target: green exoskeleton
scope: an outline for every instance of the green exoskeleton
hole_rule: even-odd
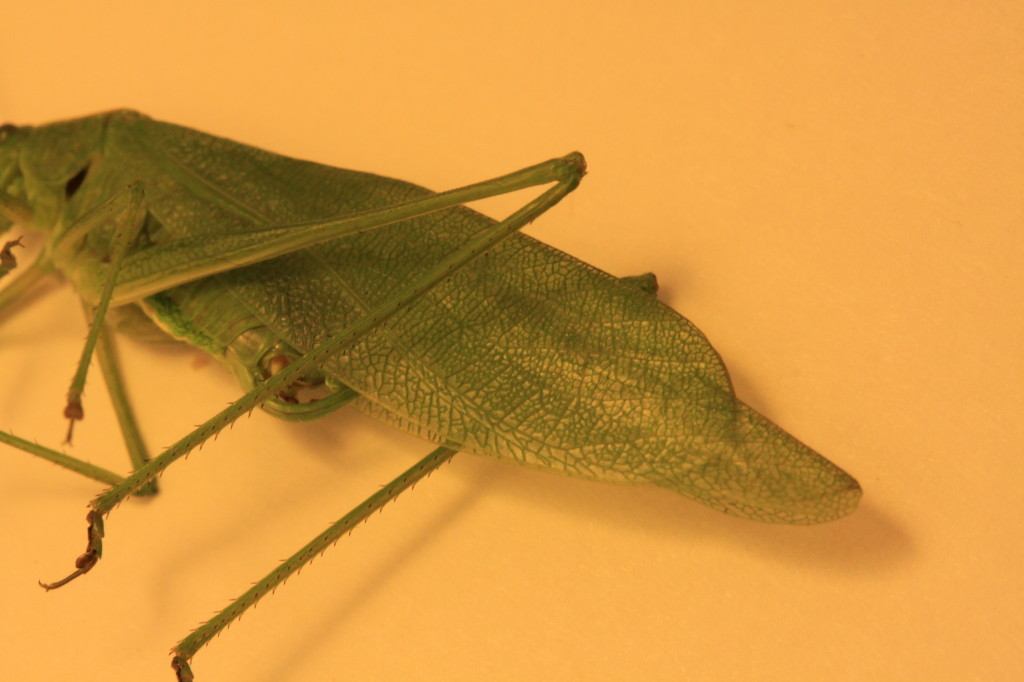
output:
[[[656,300],[654,276],[615,278],[517,231],[573,190],[584,173],[583,157],[575,153],[492,180],[439,194],[396,180],[290,159],[123,110],[40,127],[0,127],[0,228],[20,227],[48,232],[41,256],[0,294],[0,311],[49,273],[59,272],[77,289],[92,324],[65,410],[72,424],[84,414],[80,398],[91,356],[96,353],[115,402],[135,471],[127,478],[2,432],[1,440],[113,486],[90,504],[88,545],[70,576],[44,587],[55,588],[90,570],[101,557],[104,518],[126,496],[150,491],[161,471],[256,405],[283,419],[309,419],[348,405],[435,443],[437,449],[360,505],[175,647],[173,664],[180,680],[192,680],[189,660],[213,635],[334,540],[455,454],[464,451],[599,481],[663,486],[731,514],[762,521],[803,524],[833,520],[855,509],[861,490],[854,479],[737,399],[719,356],[692,323]],[[201,348],[230,368],[247,391],[243,397],[148,462],[105,335],[116,331],[144,336],[165,333]],[[500,223],[462,206],[467,202],[540,184],[551,187]],[[3,249],[0,275],[16,265],[18,241],[12,238]]]

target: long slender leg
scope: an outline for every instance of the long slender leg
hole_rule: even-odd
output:
[[[57,451],[18,437],[4,431],[0,431],[0,442],[7,444],[56,464],[64,468],[109,485],[115,485],[123,481],[123,477],[111,471]]]
[[[356,234],[481,199],[554,182],[576,185],[586,169],[582,155],[573,153],[561,158],[547,161],[501,177],[376,210],[286,226],[273,226],[247,232],[221,235],[204,235],[200,238],[176,240],[131,254],[117,272],[117,284],[111,305],[128,303],[181,284],[270,259],[344,236]]]
[[[93,500],[87,518],[89,525],[87,550],[76,560],[76,570],[63,579],[43,587],[50,589],[61,586],[86,573],[97,563],[102,553],[103,519],[116,505],[158,475],[171,464],[245,414],[254,409],[307,372],[320,365],[328,357],[397,313],[470,262],[523,227],[559,201],[576,187],[584,171],[581,157],[569,157],[559,173],[558,183],[501,222],[482,231],[437,264],[417,281],[410,283],[357,321],[292,363],[200,426],[143,467]]]
[[[143,224],[145,215],[143,203],[144,193],[140,184],[130,186],[84,216],[70,231],[83,236],[96,227],[114,221],[117,228],[110,257],[110,267],[97,304],[78,366],[68,391],[64,416],[70,421],[65,442],[71,443],[74,423],[84,417],[84,410],[81,401],[81,397],[92,356],[104,325],[106,315],[116,283],[116,274],[120,269],[129,248],[137,236]],[[64,242],[77,247],[78,237]]]
[[[172,666],[176,672],[179,682],[192,682],[194,677],[188,663],[201,648],[229,624],[290,576],[327,549],[355,527],[413,485],[450,460],[458,450],[456,444],[448,444],[435,450],[361,503],[290,557],[216,615],[194,631],[173,648]]]
[[[104,328],[100,333],[96,349],[96,354],[132,465],[133,471],[143,467],[150,459],[126,391],[115,346],[109,330]],[[151,495],[157,492],[157,481],[151,481],[137,491],[137,495]],[[92,317],[86,304],[86,317]],[[91,324],[97,324],[94,319]]]

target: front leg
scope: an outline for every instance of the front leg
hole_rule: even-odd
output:
[[[109,263],[105,268],[97,269],[105,278],[99,290],[99,298],[93,313],[88,335],[68,392],[64,415],[70,421],[65,441],[71,443],[75,422],[84,419],[84,408],[81,401],[89,365],[100,336],[118,277],[129,247],[134,243],[143,225],[145,216],[144,199],[144,190],[140,182],[131,185],[87,213],[72,226],[57,245],[58,258],[63,262],[71,262],[81,242],[89,233],[113,223],[115,228],[109,256]]]

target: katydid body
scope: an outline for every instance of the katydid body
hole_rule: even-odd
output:
[[[615,278],[529,237],[515,233],[460,259],[451,258],[480,236],[503,225],[460,205],[418,208],[436,195],[406,182],[299,161],[127,112],[113,112],[37,128],[5,128],[0,145],[0,208],[8,223],[52,231],[35,274],[55,269],[65,275],[90,306],[104,300],[103,287],[114,278],[107,321],[120,332],[150,337],[159,329],[202,349],[230,367],[256,404],[283,418],[307,420],[346,404],[445,447],[444,459],[459,450],[600,481],[663,486],[734,515],[771,522],[816,524],[851,512],[861,495],[857,481],[735,398],[724,364],[702,334],[686,319],[656,300],[649,279]],[[366,214],[369,225],[342,236],[298,237],[309,225],[332,228],[338,218]],[[524,184],[559,181],[560,193],[519,220],[529,221],[573,188],[582,172],[581,158],[567,157],[572,179],[554,175]],[[170,461],[141,471],[123,493],[137,491]],[[412,218],[377,217],[377,212],[409,204]],[[117,243],[126,245],[122,263],[110,263]],[[135,224],[130,236],[115,237],[119,223]],[[493,195],[510,189],[481,183]],[[95,211],[110,201],[109,217]]]

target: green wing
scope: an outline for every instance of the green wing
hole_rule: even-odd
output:
[[[368,414],[435,441],[456,440],[471,452],[596,480],[663,486],[733,514],[766,521],[812,523],[840,517],[855,508],[861,492],[855,480],[736,399],[721,358],[692,324],[635,284],[621,281],[532,238],[519,234],[478,260],[324,366],[324,370],[361,393],[354,405]],[[144,180],[152,218],[148,236],[154,241],[306,220],[366,210],[421,196],[428,190],[395,180],[298,161],[187,129],[125,115],[107,128],[104,157],[105,167],[123,169],[110,183]],[[363,314],[398,286],[415,278],[492,220],[462,207],[330,243],[170,290],[160,296],[165,313],[190,324],[188,332],[214,353],[221,352],[243,328],[264,325],[300,351],[310,349]]]

